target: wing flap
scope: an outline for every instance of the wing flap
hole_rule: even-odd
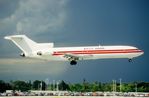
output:
[[[82,59],[93,57],[93,55],[84,55],[76,54],[66,53],[68,54],[64,54],[64,58],[67,58],[69,60],[84,60]]]

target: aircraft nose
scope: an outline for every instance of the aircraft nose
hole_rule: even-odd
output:
[[[143,50],[139,50],[140,55],[143,55],[144,53],[144,51]]]
[[[144,54],[144,52],[145,51],[141,50],[141,53]]]

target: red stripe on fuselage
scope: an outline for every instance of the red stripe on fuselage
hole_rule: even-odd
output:
[[[133,53],[144,52],[142,50],[136,49],[118,49],[116,50],[85,50],[71,51],[56,51],[52,54],[55,55],[63,55],[67,53],[76,54],[109,54],[122,53]]]

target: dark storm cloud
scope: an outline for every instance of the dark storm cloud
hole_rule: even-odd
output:
[[[17,9],[19,5],[19,0],[13,0],[13,3],[12,0],[0,0],[0,10],[1,14],[0,15],[0,19],[8,17],[15,12],[16,8]]]
[[[9,5],[16,5],[9,8],[13,8],[10,12],[5,6],[8,4],[3,3],[3,8],[4,10],[0,9],[2,12],[0,15],[0,43],[1,47],[0,50],[1,58],[6,58],[5,60],[1,59],[0,64],[1,75],[0,79],[5,79],[10,77],[24,79],[44,79],[48,77],[52,79],[61,79],[74,82],[82,81],[83,77],[89,81],[110,81],[113,79],[117,79],[121,78],[125,81],[132,81],[139,80],[148,81],[148,58],[149,54],[148,50],[149,22],[149,5],[149,0],[69,0],[71,1],[63,0],[44,0],[44,2],[41,0],[36,0],[36,2],[33,0],[21,0],[15,3],[9,2],[8,6]],[[10,42],[3,39],[4,35],[16,34],[15,31],[21,32],[25,32],[24,34],[28,35],[32,39],[38,42],[49,42],[53,41],[56,42],[56,46],[69,46],[92,45],[130,45],[135,46],[145,51],[144,55],[135,59],[133,63],[128,63],[126,59],[99,60],[87,61],[80,61],[77,66],[69,66],[69,62],[63,63],[62,64],[56,62],[52,63],[43,63],[44,68],[39,64],[37,68],[39,68],[37,72],[29,70],[29,65],[33,70],[35,64],[28,64],[26,66],[17,62],[12,59],[9,61],[18,63],[14,65],[5,62],[11,57],[17,57],[21,51],[14,45]],[[56,67],[63,69],[57,74],[51,70],[52,66]],[[21,75],[21,68],[25,68]],[[16,73],[11,77],[11,72]],[[5,13],[5,9],[6,10],[9,11]],[[3,2],[6,0],[0,0]],[[19,64],[21,65],[19,68]]]
[[[4,8],[4,9],[1,14],[2,14],[6,16],[1,20],[0,21],[1,25],[6,28],[4,28],[0,27],[6,32],[6,31],[17,32],[25,32],[25,34],[33,35],[34,34],[38,34],[46,32],[53,32],[59,30],[56,28],[60,28],[63,26],[65,18],[66,18],[66,13],[64,7],[66,3],[66,0],[60,0],[62,1],[56,0],[44,0],[44,2],[40,0],[20,0],[19,3],[18,7],[12,12],[11,11]],[[13,3],[11,2],[8,3],[9,5],[13,5]],[[5,15],[6,13],[10,13],[10,15],[8,16]],[[4,2],[4,6],[8,6],[7,5],[7,3],[5,3]],[[9,8],[11,9],[11,7],[8,7],[9,10]]]
[[[124,81],[143,80],[148,81],[147,74],[148,62],[147,60],[149,55],[147,42],[148,44],[149,28],[148,30],[149,23],[149,19],[146,17],[149,17],[149,8],[148,6],[149,2],[146,0],[140,1],[142,0],[111,0],[113,1],[107,0],[96,0],[92,1],[88,0],[76,0],[71,2],[69,6],[69,15],[67,29],[64,28],[65,32],[67,32],[65,38],[70,41],[68,42],[64,40],[66,43],[70,43],[70,42],[77,46],[78,45],[99,45],[97,44],[106,45],[130,45],[135,46],[145,51],[144,55],[138,58],[134,59],[134,63],[128,63],[127,60],[97,60],[90,63],[92,61],[85,61],[88,63],[83,63],[81,62],[80,66],[76,69],[69,71],[73,74],[67,74],[69,78],[70,78],[75,81],[74,77],[76,76],[79,81],[81,78],[85,78],[89,80],[96,80],[105,81],[114,79],[123,78]]]
[[[29,78],[27,79],[33,79],[34,75],[41,77],[43,76],[41,75],[47,76],[51,76],[56,77],[57,74],[62,74],[67,67],[61,66],[58,65],[64,65],[64,63],[52,63],[54,62],[46,63],[42,62],[41,64],[37,64],[38,61],[28,61],[19,58],[19,54],[22,52],[14,45],[13,46],[11,42],[4,40],[4,36],[8,35],[17,34],[23,34],[30,35],[29,37],[33,39],[32,36],[36,35],[37,36],[44,34],[52,34],[57,33],[60,29],[65,23],[66,14],[65,7],[67,0],[44,0],[44,3],[43,0],[25,0],[13,1],[15,2],[8,0],[10,1],[1,0],[1,11],[2,16],[0,20],[0,46],[1,44],[0,53],[0,79],[9,79],[12,75],[13,80],[19,77],[23,79]],[[36,67],[33,65],[37,65],[39,69],[35,70],[32,70]],[[37,40],[35,40],[36,41],[39,39],[36,36]],[[47,39],[47,37],[45,38],[41,38],[43,39]],[[42,40],[41,40],[37,42],[42,42]],[[29,76],[26,76],[27,72]],[[16,51],[15,53],[13,52]]]

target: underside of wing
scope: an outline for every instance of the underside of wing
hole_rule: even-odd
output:
[[[71,61],[72,60],[76,60],[74,61],[79,60],[83,60],[84,59],[93,57],[93,55],[84,55],[76,54],[66,53],[68,54],[64,54],[64,58],[66,58]]]

